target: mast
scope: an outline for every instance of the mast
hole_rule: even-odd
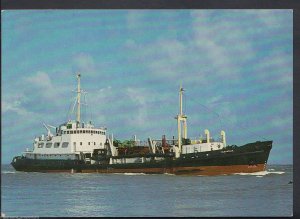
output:
[[[184,90],[180,84],[179,95],[179,114],[174,118],[177,119],[178,133],[178,148],[176,150],[176,157],[179,157],[181,153],[182,149],[182,137],[186,139],[187,137],[187,124],[186,122],[187,116],[183,114],[182,107],[182,98]],[[181,129],[181,124],[183,121],[183,135]]]
[[[81,97],[80,82],[80,76],[81,76],[79,72],[77,75],[78,84],[77,91],[77,122],[80,123],[80,101]]]

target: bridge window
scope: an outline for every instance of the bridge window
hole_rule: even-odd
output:
[[[63,142],[62,144],[62,148],[67,148],[69,143],[67,142]]]
[[[54,143],[54,148],[58,148],[60,144],[61,143],[58,142]]]
[[[38,146],[38,148],[43,148],[44,144],[45,143],[39,143]]]
[[[46,148],[51,148],[52,147],[52,143],[46,143]]]

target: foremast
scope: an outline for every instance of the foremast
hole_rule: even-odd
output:
[[[177,119],[178,135],[178,143],[177,148],[175,145],[175,156],[176,158],[180,157],[180,155],[182,151],[182,138],[186,139],[187,137],[187,116],[183,113],[182,106],[183,101],[182,100],[184,90],[180,84],[179,95],[179,114],[174,118]],[[183,134],[181,128],[183,125]]]

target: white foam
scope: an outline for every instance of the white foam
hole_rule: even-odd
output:
[[[0,173],[5,174],[13,174],[17,172],[13,171],[3,171]]]
[[[124,173],[124,175],[147,175],[144,173]]]
[[[164,173],[164,175],[176,176],[175,175],[175,174],[168,173]]]
[[[278,171],[258,171],[260,172],[246,173],[235,173],[235,175],[251,175],[255,176],[262,177],[269,174],[283,174],[286,172]]]

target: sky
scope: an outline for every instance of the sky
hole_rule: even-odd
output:
[[[68,112],[76,94],[76,74],[80,71],[82,89],[86,91],[87,106],[83,110],[82,118],[86,121],[92,120],[95,125],[107,127],[108,133],[120,140],[130,139],[134,134],[139,139],[160,139],[163,134],[170,138],[177,133],[177,121],[173,118],[179,113],[178,94],[180,82],[185,89],[183,109],[188,118],[188,138],[199,139],[208,128],[212,137],[218,139],[221,130],[226,131],[227,145],[242,145],[254,141],[273,140],[273,145],[268,164],[293,164],[293,10],[218,10],[6,10],[1,12],[2,32],[2,52],[1,110],[2,124],[1,149],[2,163],[9,163],[13,157],[19,155],[27,148],[32,148],[34,137],[46,133],[43,123],[57,126],[72,118]]]

